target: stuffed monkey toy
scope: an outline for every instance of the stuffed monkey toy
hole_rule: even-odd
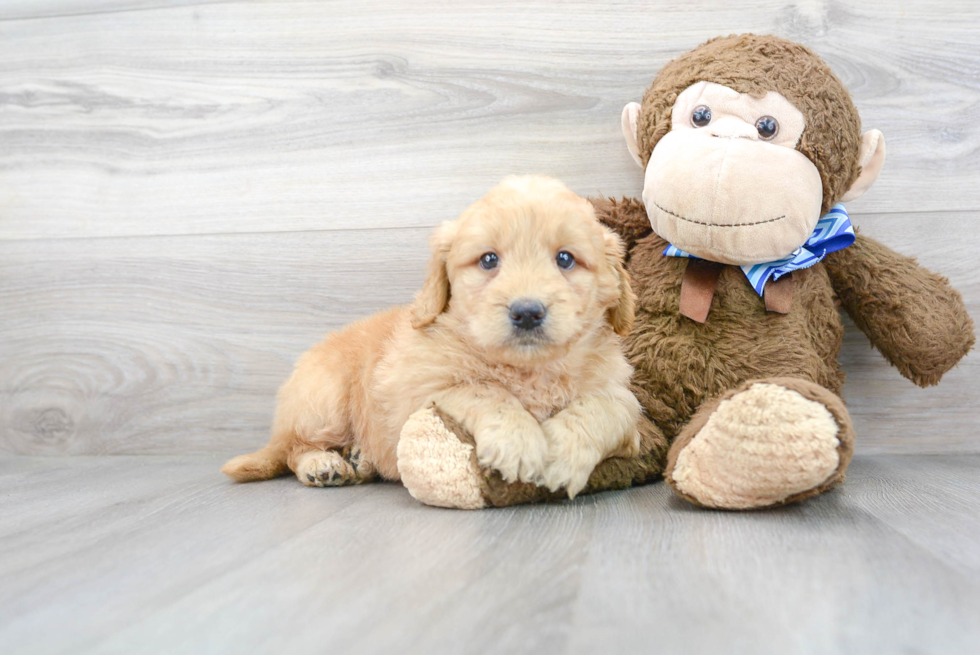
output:
[[[933,385],[972,348],[975,332],[960,295],[944,278],[852,229],[844,204],[860,196],[875,180],[884,162],[885,142],[879,130],[861,131],[861,122],[847,90],[822,60],[804,46],[772,36],[743,35],[713,39],[665,65],[640,103],[628,104],[621,121],[630,154],[645,171],[642,199],[593,199],[597,217],[621,236],[627,247],[627,268],[638,299],[634,327],[625,344],[634,370],[634,391],[645,409],[640,456],[605,460],[594,471],[585,492],[621,488],[663,477],[678,495],[700,506],[728,509],[760,508],[806,499],[841,483],[853,452],[854,429],[840,394],[845,376],[837,360],[844,332],[840,308],[847,312],[879,352],[906,378],[921,386]],[[399,471],[413,496],[433,505],[474,508],[560,498],[562,493],[525,484],[509,484],[476,463],[472,437],[435,406],[417,413],[405,426],[399,447]]]

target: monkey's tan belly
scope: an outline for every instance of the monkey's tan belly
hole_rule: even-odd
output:
[[[666,241],[652,234],[636,244],[630,255],[630,271],[638,298],[637,324],[627,341],[627,352],[636,369],[633,387],[651,418],[671,439],[702,403],[748,380],[777,376],[795,377],[810,380],[839,394],[845,377],[837,362],[843,335],[843,326],[830,282],[822,264],[794,273],[796,282],[791,313],[784,315],[765,311],[764,301],[752,290],[740,269],[729,265],[721,273],[706,323],[700,324],[678,314],[681,279],[687,260],[662,256]]]

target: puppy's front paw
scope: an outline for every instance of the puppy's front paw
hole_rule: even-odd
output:
[[[560,420],[550,419],[541,424],[548,444],[548,458],[543,477],[543,484],[553,491],[565,488],[570,498],[574,498],[586,485],[593,470],[602,458],[601,454],[586,436]]]
[[[547,443],[540,426],[529,414],[526,420],[516,420],[503,416],[489,420],[474,434],[477,457],[480,466],[498,470],[506,482],[520,481],[538,483],[544,471],[547,453]]]

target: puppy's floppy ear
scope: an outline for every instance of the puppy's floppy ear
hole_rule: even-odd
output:
[[[625,252],[621,241],[618,236],[604,227],[604,244],[606,264],[616,276],[618,293],[614,304],[607,310],[608,319],[615,332],[621,336],[628,335],[633,326],[635,311],[636,298],[631,288],[629,276],[624,267],[623,260]]]
[[[445,310],[448,305],[451,293],[447,270],[447,260],[456,232],[456,225],[452,222],[445,222],[437,229],[430,239],[431,256],[427,268],[427,276],[422,288],[417,294],[411,309],[411,324],[413,328],[418,329],[428,326]]]

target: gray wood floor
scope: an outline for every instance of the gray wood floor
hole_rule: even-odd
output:
[[[471,512],[421,507],[397,484],[375,484],[356,488],[308,489],[292,478],[235,487],[220,478],[215,457],[146,456],[0,459],[0,653],[291,653],[707,653],[746,654],[907,653],[964,654],[980,652],[980,515],[977,511],[980,456],[877,456],[856,458],[847,485],[810,503],[759,513],[726,513],[695,509],[674,498],[663,483],[554,505]]]
[[[842,358],[849,374],[845,395],[858,431],[857,458],[844,489],[798,507],[744,515],[699,511],[675,500],[662,484],[563,504],[470,514],[422,508],[397,485],[311,491],[291,480],[232,487],[216,471],[224,457],[265,442],[274,393],[297,355],[331,329],[410,297],[421,282],[430,227],[454,216],[508,173],[554,174],[583,195],[638,195],[643,182],[618,133],[621,107],[638,98],[665,62],[709,37],[740,32],[774,33],[804,42],[824,57],[851,89],[866,126],[885,132],[889,158],[875,188],[848,207],[858,228],[950,277],[980,321],[980,7],[976,0],[706,0],[702,2],[356,0],[3,0],[0,4],[0,655],[59,652],[355,652],[980,653],[979,358],[971,354],[935,388],[921,390],[899,377],[850,325]]]

